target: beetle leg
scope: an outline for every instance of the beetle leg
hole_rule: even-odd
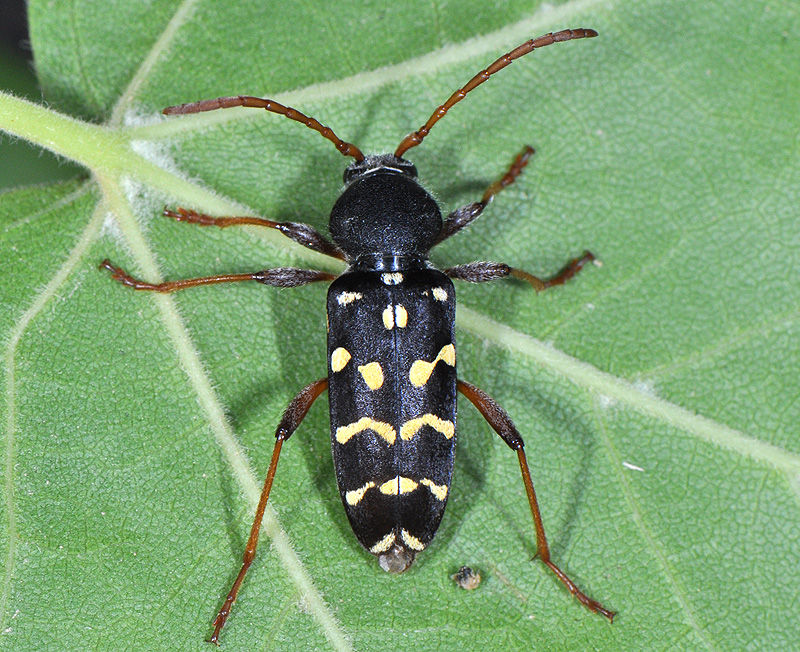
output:
[[[268,219],[249,216],[227,217],[214,217],[191,210],[179,207],[175,212],[164,207],[163,215],[177,220],[205,226],[216,226],[222,228],[239,225],[251,225],[272,228],[279,231],[292,240],[308,248],[323,254],[339,259],[344,261],[344,255],[336,246],[308,224],[293,222],[278,222]]]
[[[594,255],[590,251],[585,251],[582,256],[571,261],[555,276],[548,279],[542,279],[523,270],[511,267],[503,263],[487,262],[477,262],[465,264],[442,270],[450,278],[476,283],[491,281],[511,276],[529,283],[537,292],[541,292],[551,287],[564,284],[579,272],[588,262],[595,261]]]
[[[540,559],[555,573],[558,578],[577,599],[592,612],[601,614],[612,621],[616,612],[611,611],[582,592],[551,559],[542,519],[524,450],[524,442],[509,416],[503,408],[487,394],[472,384],[458,380],[458,390],[472,402],[489,424],[505,442],[508,446],[517,452],[521,472],[535,527],[537,543],[537,553]]]
[[[528,163],[530,158],[534,153],[534,149],[526,145],[522,152],[517,155],[506,173],[501,178],[489,185],[481,200],[467,205],[452,212],[445,221],[434,246],[453,235],[467,226],[478,217],[492,200],[496,194],[509,185],[513,183]]]
[[[297,287],[313,282],[334,280],[336,275],[321,271],[286,267],[263,270],[254,273],[230,274],[196,278],[165,282],[154,284],[136,279],[121,268],[114,265],[106,258],[100,265],[99,269],[106,269],[112,273],[112,278],[126,286],[138,290],[167,293],[192,287],[230,282],[249,281],[256,281],[263,284],[278,287]]]
[[[272,486],[283,442],[289,438],[301,423],[311,406],[321,393],[328,388],[328,378],[323,378],[310,384],[294,397],[286,409],[276,431],[276,440],[266,478],[256,511],[250,534],[243,557],[243,563],[241,569],[230,590],[221,609],[213,622],[214,630],[209,641],[218,645],[219,635],[228,617],[244,578],[255,556],[261,525]]]

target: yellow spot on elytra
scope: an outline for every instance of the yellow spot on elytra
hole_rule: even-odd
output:
[[[448,297],[448,293],[445,289],[440,287],[435,287],[437,288],[433,288],[433,295],[435,299],[442,302],[446,301]]]
[[[387,285],[397,285],[403,282],[403,273],[395,272],[393,273],[383,273],[381,277],[383,283]]]
[[[371,390],[375,390],[383,386],[384,378],[381,366],[378,362],[372,362],[366,365],[359,366],[358,369],[367,385]]]
[[[356,300],[363,298],[363,294],[356,292],[342,292],[337,296],[337,300],[339,304],[343,306],[348,304]]]
[[[441,360],[450,366],[455,366],[455,348],[453,344],[449,344],[443,347],[437,357],[437,360]]]
[[[389,495],[398,495],[398,478],[396,477],[380,485],[379,490],[383,493]]]
[[[374,554],[384,552],[389,549],[395,540],[395,534],[391,532],[370,548],[369,551]]]
[[[393,310],[391,305],[388,305],[382,314],[382,318],[384,326],[387,330],[391,330],[394,326],[394,315]]]
[[[442,434],[448,439],[452,438],[455,433],[455,427],[452,421],[442,419],[431,413],[427,413],[419,417],[407,421],[401,426],[400,435],[403,440],[410,440],[416,435],[423,425],[429,425]]]
[[[427,383],[434,368],[437,362],[441,360],[450,366],[455,366],[455,349],[453,344],[448,344],[442,348],[436,358],[431,362],[427,362],[423,360],[418,360],[413,363],[409,373],[409,377],[412,384],[417,387],[420,387]]]
[[[401,305],[395,305],[395,320],[398,327],[402,328],[406,327],[408,320],[408,314],[405,308]]]
[[[337,347],[331,355],[331,368],[333,372],[339,372],[345,367],[351,358],[351,354],[343,347]]]
[[[398,476],[399,480],[400,490],[400,494],[411,492],[417,488],[418,483],[408,478]]]
[[[401,305],[392,306],[391,304],[386,307],[382,313],[382,319],[384,326],[387,330],[392,330],[396,324],[400,328],[406,327],[408,320],[408,314],[406,309]]]
[[[376,486],[374,482],[370,481],[360,488],[355,490],[347,491],[345,495],[346,502],[350,505],[354,506],[360,502],[367,490]]]
[[[378,487],[381,493],[388,495],[395,495],[412,492],[418,487],[418,482],[406,477],[398,476],[385,482]]]
[[[428,362],[422,360],[418,360],[413,363],[409,373],[409,377],[412,384],[417,387],[424,385],[428,381],[434,365]]]
[[[401,532],[401,536],[406,545],[411,548],[417,551],[424,550],[425,546],[421,541],[412,535],[406,530],[402,528]]]
[[[369,429],[374,431],[390,444],[394,444],[396,437],[396,433],[393,427],[388,423],[377,421],[369,417],[363,417],[359,421],[337,428],[335,436],[338,443],[343,444],[347,443],[354,435]]]
[[[427,486],[435,497],[440,501],[444,501],[447,496],[448,492],[448,485],[438,485],[428,478],[425,478],[420,481],[420,484]]]

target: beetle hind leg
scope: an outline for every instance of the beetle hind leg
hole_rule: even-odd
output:
[[[586,595],[551,559],[542,519],[524,450],[524,442],[509,416],[501,406],[484,392],[472,384],[459,380],[457,389],[472,402],[489,424],[505,442],[508,446],[517,452],[521,472],[535,528],[537,543],[537,555],[579,601],[591,611],[602,615],[612,622],[616,612],[606,609],[602,604]]]
[[[283,443],[294,433],[319,395],[328,388],[328,379],[324,378],[307,385],[288,405],[276,430],[276,440],[267,474],[243,556],[241,568],[218,614],[212,623],[214,630],[209,642],[218,644],[220,633],[230,613],[246,574],[255,557],[262,522],[273,483]]]

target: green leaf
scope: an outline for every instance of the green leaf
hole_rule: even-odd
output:
[[[236,574],[282,408],[301,387],[326,373],[324,287],[277,290],[238,284],[156,297],[122,288],[96,267],[106,257],[151,281],[289,265],[340,269],[328,260],[261,229],[203,229],[159,217],[162,205],[307,222],[323,230],[346,163],[320,135],[277,116],[242,108],[168,119],[158,113],[166,105],[238,93],[269,96],[315,117],[368,152],[390,151],[458,87],[493,59],[532,36],[564,27],[594,27],[601,38],[555,45],[522,59],[465,98],[409,156],[446,211],[475,200],[528,142],[538,150],[534,161],[471,228],[434,250],[437,266],[490,258],[545,276],[588,247],[604,261],[566,285],[539,295],[515,282],[459,287],[459,374],[499,399],[524,435],[554,559],[590,594],[620,613],[612,625],[583,609],[534,555],[536,544],[515,457],[467,403],[459,413],[459,452],[448,512],[433,544],[404,576],[385,575],[350,533],[334,483],[325,407],[319,402],[283,450],[263,541],[221,640],[227,650],[787,650],[795,647],[800,608],[800,469],[798,160],[800,23],[794,4],[573,1],[553,7],[528,3],[228,3],[217,0],[68,3],[31,0],[29,10],[36,64],[49,108],[0,94],[0,128],[86,166],[87,179],[2,194],[1,320],[3,421],[0,647],[9,650],[205,649],[212,619]],[[464,563],[480,570],[484,580],[476,591],[462,591],[449,577]]]

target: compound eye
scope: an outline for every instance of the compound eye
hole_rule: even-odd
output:
[[[400,158],[396,160],[396,165],[397,169],[406,174],[414,178],[418,177],[417,170],[414,164],[404,159]]]

